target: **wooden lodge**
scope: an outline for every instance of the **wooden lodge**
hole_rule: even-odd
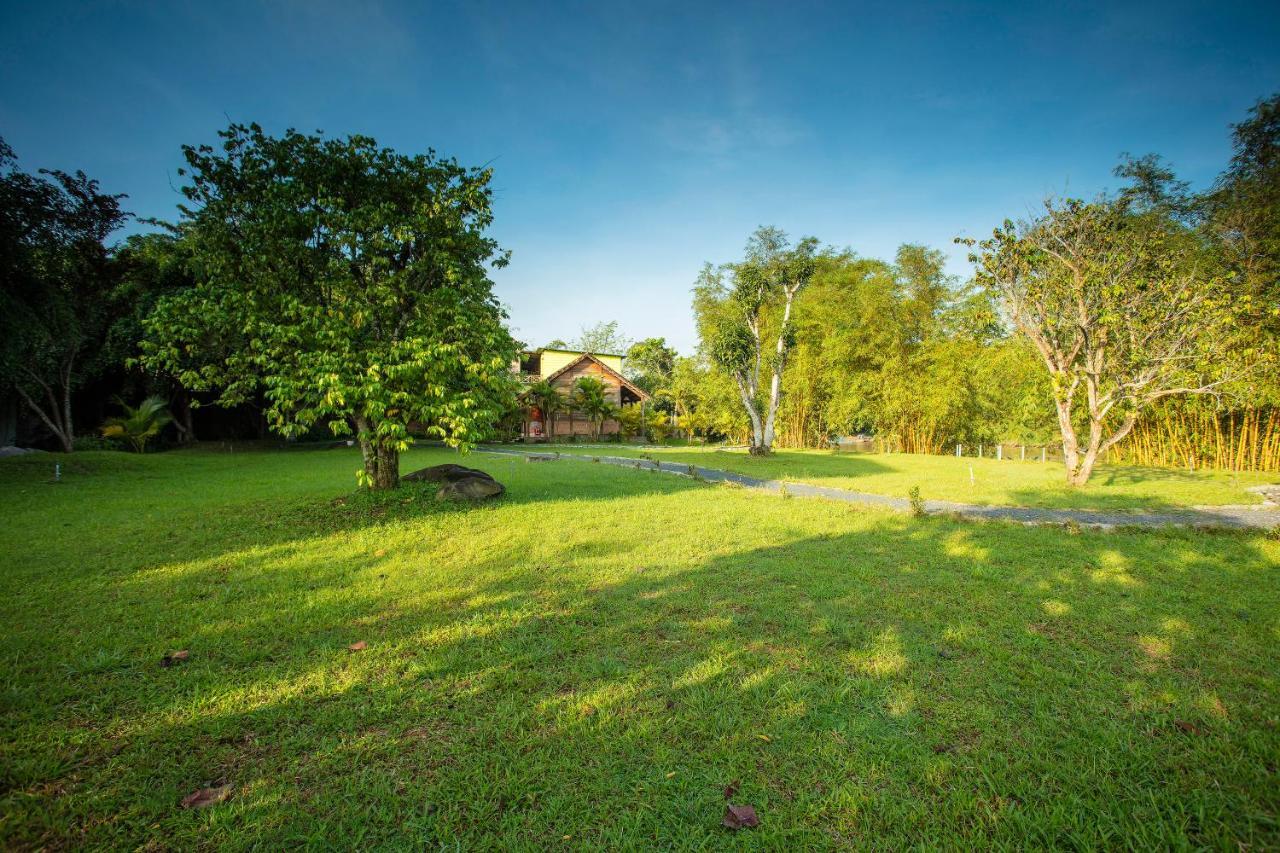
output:
[[[523,353],[518,365],[512,365],[528,384],[547,380],[568,400],[572,395],[575,382],[585,376],[592,376],[604,383],[606,398],[616,407],[648,401],[651,396],[622,376],[623,356],[619,354],[592,353],[581,351],[544,348]],[[594,427],[582,413],[574,412],[570,404],[564,410],[554,413],[549,419],[535,406],[527,406],[521,435],[525,441],[545,441],[551,439],[591,438]],[[601,437],[618,435],[622,427],[616,418],[609,418],[601,423]],[[555,435],[548,435],[553,428]]]

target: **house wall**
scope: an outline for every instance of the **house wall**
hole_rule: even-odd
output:
[[[621,405],[621,386],[595,362],[586,360],[570,369],[556,379],[555,387],[567,397],[572,393],[574,383],[581,377],[591,376],[601,380],[605,387],[605,397],[615,405]],[[560,412],[557,417],[554,436],[566,436],[570,435],[591,436],[592,426],[585,416],[575,413],[571,419],[568,412]],[[601,426],[601,435],[615,434],[621,429],[616,419],[606,419]]]
[[[544,350],[541,354],[540,375],[544,377],[549,376],[572,362],[581,356],[581,352],[572,351]],[[600,360],[618,373],[622,373],[623,361],[621,356],[613,355],[596,355]]]

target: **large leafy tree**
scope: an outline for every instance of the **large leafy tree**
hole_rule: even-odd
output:
[[[146,321],[162,298],[176,294],[195,285],[188,248],[171,227],[151,221],[161,227],[160,231],[129,236],[114,256],[115,286],[111,296],[117,314],[107,333],[104,354],[106,360],[117,365],[134,366],[140,353],[139,344],[146,336]],[[168,374],[146,377],[147,385],[162,391],[174,401],[173,423],[182,443],[195,441],[192,410],[195,404],[186,388]],[[211,339],[198,351],[192,342],[186,360],[188,364],[218,362],[207,350],[214,346],[219,353],[227,350],[223,342],[234,336]]]
[[[665,338],[651,337],[633,344],[626,352],[625,370],[628,378],[638,386],[655,397],[655,406],[661,410],[669,413],[673,411],[670,386],[678,353],[666,344]]]
[[[41,171],[33,176],[18,169],[12,149],[0,139],[0,385],[8,385],[40,419],[67,453],[73,449],[72,395],[75,390],[103,370],[103,341],[111,324],[113,276],[106,240],[129,216],[120,208],[121,195],[101,194],[98,183],[81,172]]]
[[[1032,341],[1049,373],[1069,484],[1084,485],[1100,455],[1128,435],[1144,410],[1157,400],[1178,395],[1208,393],[1227,379],[1220,371],[1230,347],[1230,291],[1219,264],[1197,235],[1169,217],[1134,213],[1127,200],[1087,202],[1071,200],[1047,203],[1044,215],[1023,224],[1005,223],[990,238],[977,244],[971,259],[976,265],[978,280],[1000,299],[1015,327]]]
[[[632,345],[631,340],[621,332],[617,321],[602,321],[590,326],[583,326],[578,337],[567,343],[559,339],[547,345],[551,348],[571,349],[600,354],[625,354]]]
[[[1206,199],[1210,225],[1221,238],[1229,261],[1237,272],[1243,285],[1240,297],[1246,320],[1274,341],[1280,333],[1280,93],[1253,106],[1246,120],[1234,126],[1234,153],[1230,164]]]
[[[507,256],[485,232],[492,220],[490,170],[466,168],[434,154],[402,155],[362,135],[338,139],[290,130],[276,138],[255,125],[234,124],[220,134],[220,146],[184,147],[187,204],[179,227],[200,277],[195,287],[162,300],[148,321],[144,364],[174,374],[194,389],[217,388],[221,404],[236,405],[263,388],[270,422],[281,435],[299,434],[321,423],[337,435],[355,433],[363,453],[362,483],[381,490],[398,486],[400,453],[409,446],[411,425],[464,450],[487,435],[512,402],[508,366],[516,352],[488,276],[488,267],[505,265]]]
[[[751,425],[750,452],[754,455],[768,455],[774,442],[777,414],[782,395],[782,381],[788,355],[794,343],[793,305],[796,297],[816,271],[817,239],[805,238],[792,247],[783,231],[763,226],[749,238],[744,260],[719,268],[705,267],[695,288],[694,308],[703,345],[709,358],[732,378]],[[762,373],[768,372],[767,397],[761,387]]]

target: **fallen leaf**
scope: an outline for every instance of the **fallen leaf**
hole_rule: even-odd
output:
[[[723,789],[724,798],[727,800],[731,799],[738,792],[741,780],[735,779]]]
[[[387,553],[385,549],[377,549],[374,553],[374,557],[383,557]]]
[[[722,821],[722,825],[735,831],[744,828],[753,828],[759,826],[759,820],[753,807],[749,805],[736,805],[728,803]]]
[[[764,742],[768,743],[771,742],[771,737],[765,734],[758,734],[757,737]]]
[[[669,779],[673,778],[677,775],[677,771],[671,771],[666,774],[666,778]]]
[[[161,663],[162,667],[170,667],[185,661],[189,658],[189,650],[184,649],[167,654],[162,658]]]
[[[1175,720],[1174,725],[1181,731],[1188,734],[1199,735],[1203,734],[1203,731],[1195,725],[1185,720]]]
[[[222,786],[200,789],[183,798],[180,805],[184,808],[195,809],[211,806],[226,800],[231,794],[232,786],[228,784]]]
[[[367,648],[367,641],[359,641],[349,645],[348,648],[351,651],[361,651]]]

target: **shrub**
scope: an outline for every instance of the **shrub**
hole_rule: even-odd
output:
[[[911,514],[917,518],[923,518],[927,513],[925,503],[921,495],[920,487],[917,484],[910,489],[908,497],[910,504]]]

